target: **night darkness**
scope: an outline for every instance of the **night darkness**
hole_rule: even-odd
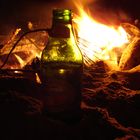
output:
[[[48,24],[47,22],[50,21],[51,14],[51,10],[58,7],[65,8],[73,7],[72,0],[71,2],[67,0],[27,0],[29,1],[21,0],[0,0],[0,33],[3,34],[8,32],[9,28],[14,27],[19,27],[24,28],[27,24],[28,21],[32,21],[33,23],[39,22],[37,21],[44,23],[42,26],[44,26]],[[130,19],[132,23],[135,19],[140,19],[140,7],[139,9],[140,1],[138,0],[87,0],[86,3],[85,7],[89,8],[94,13],[94,17],[98,19],[102,19],[104,18],[106,20],[99,20],[102,22],[106,21],[110,23],[110,22],[113,18],[123,22],[126,20],[126,21],[130,21]],[[126,13],[127,17],[125,17],[125,18],[120,15],[120,11],[124,13]],[[86,0],[81,0],[84,1]],[[114,21],[117,22],[119,21]]]

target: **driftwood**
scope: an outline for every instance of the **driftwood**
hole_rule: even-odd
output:
[[[124,50],[120,58],[119,65],[120,69],[123,70],[129,70],[135,67],[140,64],[140,52],[139,54],[140,50],[140,32],[139,28],[138,28],[135,26],[129,23],[123,23],[122,26],[126,31],[129,35],[129,39],[130,43]]]
[[[136,36],[138,37],[139,36],[140,38],[140,32],[139,28],[129,23],[122,23],[121,25],[131,37],[132,38]]]
[[[140,38],[136,37],[133,39],[133,40],[127,47],[124,51],[121,57],[119,64],[120,69],[123,70],[128,70],[140,64]]]

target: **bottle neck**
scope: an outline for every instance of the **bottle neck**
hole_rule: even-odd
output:
[[[51,37],[62,38],[70,38],[70,33],[72,29],[72,26],[71,21],[67,22],[65,22],[57,20],[53,20],[52,27],[49,34]]]

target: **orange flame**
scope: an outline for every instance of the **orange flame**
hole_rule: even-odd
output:
[[[92,64],[91,61],[93,62],[93,61],[95,62],[99,60],[103,60],[104,61],[108,60],[113,61],[113,63],[117,65],[118,57],[117,59],[118,55],[117,52],[114,52],[115,47],[116,48],[122,48],[129,42],[128,37],[128,35],[124,29],[120,26],[116,27],[116,28],[112,26],[108,26],[98,22],[95,20],[90,16],[78,5],[79,10],[80,14],[79,16],[76,15],[73,20],[76,24],[77,27],[78,41],[79,46],[82,52],[84,57],[85,63],[89,65]]]
[[[85,64],[90,65],[94,62],[101,60],[108,62],[111,62],[112,67],[116,66],[115,69],[118,68],[118,59],[120,54],[123,50],[125,46],[129,43],[128,36],[129,36],[122,26],[117,26],[119,27],[113,26],[109,26],[98,22],[94,19],[85,11],[83,9],[81,4],[76,4],[80,14],[75,16],[73,20],[76,25],[78,40],[78,44],[83,54]],[[42,45],[44,47],[45,43],[44,39],[46,40],[47,35],[43,33],[39,35],[36,34],[37,41],[44,41],[42,43],[40,42],[40,43],[39,47],[35,47],[39,45],[37,44],[36,46],[36,41],[31,37],[24,37],[20,42],[14,51],[15,52],[24,52],[24,55],[26,55],[26,60],[24,57],[20,57],[18,54],[14,54],[15,58],[16,58],[20,65],[21,66],[16,66],[11,68],[22,68],[34,58],[36,57],[36,56],[40,58],[42,49]],[[10,44],[6,45],[5,46],[1,51],[5,54],[9,53],[9,45]],[[14,34],[14,35],[12,39],[13,41],[17,35],[20,31],[22,29],[17,29]],[[28,27],[29,25],[31,30],[33,24],[29,22]]]

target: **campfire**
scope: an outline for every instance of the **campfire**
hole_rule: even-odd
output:
[[[134,67],[140,63],[138,62],[133,66],[129,63],[135,63],[132,55],[134,50],[133,49],[139,40],[138,38],[139,34],[139,29],[135,26],[131,24],[127,23],[123,23],[120,25],[106,25],[95,20],[94,17],[90,16],[90,14],[85,11],[84,10],[81,5],[76,5],[79,10],[79,15],[74,14],[73,20],[73,24],[76,32],[78,45],[81,50],[84,57],[84,61],[85,65],[89,66],[96,62],[101,61],[103,61],[109,65],[111,69],[120,70],[127,69],[127,70]],[[41,53],[47,42],[47,39],[48,35],[44,28],[44,33],[43,31],[32,33],[30,33],[22,37],[22,38],[10,54],[10,55],[6,63],[3,68],[14,69],[21,69],[32,62],[34,58],[38,57],[40,60]],[[4,62],[8,54],[18,39],[22,30],[20,27],[19,29],[17,29],[11,34],[2,43],[3,43],[1,49],[1,57],[0,61],[1,67]],[[30,22],[29,22],[27,26],[29,30],[32,30],[34,25]],[[131,52],[127,53],[128,49],[131,45]],[[125,66],[127,65],[131,65],[132,66]],[[130,62],[127,61],[132,61]]]
[[[140,40],[139,38],[140,32],[139,28],[132,24],[128,23],[122,23],[119,25],[110,25],[99,22],[87,11],[80,5],[75,4],[79,12],[73,15],[73,25],[77,43],[82,53],[84,60],[84,72],[82,82],[82,98],[81,107],[83,111],[83,118],[76,124],[66,124],[58,120],[52,121],[43,114],[44,109],[42,104],[43,96],[41,93],[41,83],[36,70],[38,70],[42,51],[46,45],[48,40],[48,29],[43,29],[41,28],[34,30],[34,25],[32,22],[28,22],[27,26],[28,28],[28,32],[23,34],[21,27],[16,29],[0,42],[0,81],[1,85],[0,90],[0,99],[2,114],[2,120],[5,124],[1,126],[4,128],[8,126],[8,130],[4,129],[5,132],[11,133],[11,137],[18,138],[24,137],[24,139],[30,138],[37,139],[43,138],[54,139],[75,139],[75,137],[83,140],[94,139],[110,139],[123,140],[132,139],[136,140],[140,138],[140,116],[139,112],[140,106],[140,96],[139,92],[140,88],[140,48]],[[20,124],[21,130],[18,129]],[[11,122],[9,119],[10,116]]]

